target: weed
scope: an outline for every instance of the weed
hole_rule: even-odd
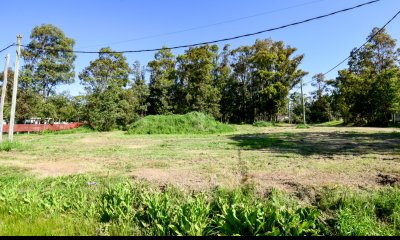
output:
[[[0,226],[0,235],[126,235],[197,236],[210,235],[279,236],[344,235],[398,235],[400,231],[399,223],[400,217],[400,189],[389,187],[369,192],[356,192],[345,189],[329,189],[322,191],[315,205],[301,203],[293,197],[273,189],[267,198],[255,196],[255,189],[247,185],[231,190],[218,188],[213,191],[190,194],[170,186],[160,190],[150,185],[117,178],[98,178],[82,175],[55,178],[37,179],[22,175],[15,170],[15,177],[11,177],[12,169],[6,171],[4,167],[0,169],[11,174],[0,177],[0,217],[3,219]],[[328,216],[333,220],[325,222],[322,216]]]
[[[13,149],[19,149],[21,146],[21,144],[16,142],[11,142],[13,143],[7,142],[4,142],[0,143],[0,152],[4,151],[8,152],[12,150]]]

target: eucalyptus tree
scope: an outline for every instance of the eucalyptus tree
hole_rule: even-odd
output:
[[[175,98],[179,104],[176,107],[176,112],[183,113],[193,111],[200,111],[212,115],[217,118],[220,117],[220,106],[219,104],[221,96],[218,88],[216,87],[213,76],[213,71],[215,68],[215,59],[218,49],[216,45],[211,46],[206,45],[204,46],[196,47],[186,50],[184,54],[177,57],[177,76],[175,84]]]
[[[325,74],[320,73],[313,76],[313,82],[310,84],[317,89],[311,93],[312,97],[312,101],[310,107],[310,112],[309,116],[310,122],[319,123],[326,122],[332,119],[332,113],[330,101],[331,99],[327,92],[329,87],[328,83],[325,79]]]
[[[25,64],[22,69],[30,80],[29,84],[33,89],[41,94],[44,99],[54,93],[57,86],[61,84],[70,84],[74,82],[75,73],[74,70],[74,62],[76,58],[75,54],[72,52],[75,42],[72,38],[68,38],[60,28],[50,24],[44,24],[33,28],[30,37],[31,40],[22,52],[22,54]]]
[[[293,56],[297,49],[286,45],[281,41],[275,42],[270,39],[264,40],[257,40],[255,44],[251,47],[254,49],[254,53],[249,61],[252,66],[252,82],[250,87],[252,92],[254,115],[255,118],[271,120],[275,120],[279,111],[285,109],[287,104],[287,97],[291,88],[300,82],[301,78],[308,74],[308,73],[298,68],[304,58],[303,54]]]
[[[84,69],[79,75],[82,84],[87,92],[86,101],[86,118],[93,128],[102,131],[108,131],[118,126],[118,122],[126,122],[127,115],[132,115],[136,113],[130,111],[126,111],[130,109],[129,102],[126,98],[126,88],[129,82],[129,75],[133,72],[126,59],[121,53],[115,53],[109,48],[102,48],[97,59],[90,62],[89,66]]]
[[[391,37],[385,30],[380,31],[375,27],[367,38],[370,42],[359,50],[354,49],[351,53],[351,57],[348,63],[348,69],[341,70],[336,80],[331,84],[336,88],[334,89],[335,105],[340,111],[346,122],[374,125],[387,125],[391,117],[392,113],[400,111],[400,79],[398,62],[399,60],[399,51],[396,47],[396,40]]]
[[[171,52],[169,49],[162,49],[155,54],[155,60],[148,62],[148,69],[150,73],[149,94],[149,110],[150,114],[169,114],[173,113],[174,108],[173,95],[173,86],[176,74],[175,68],[176,62],[175,56]]]
[[[141,66],[140,62],[139,61],[135,61],[133,65],[133,74],[134,76],[132,86],[130,90],[132,91],[131,100],[133,101],[131,105],[135,107],[135,111],[141,116],[139,117],[144,117],[148,111],[149,104],[147,100],[150,94],[149,88],[145,80],[145,68]]]

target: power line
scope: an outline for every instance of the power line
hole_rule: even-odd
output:
[[[94,47],[101,46],[112,45],[143,40],[167,36],[175,34],[187,32],[195,30],[203,29],[211,27],[229,23],[237,22],[243,20],[261,16],[279,12],[304,6],[324,1],[326,0],[316,0],[314,1],[306,2],[304,3],[291,6],[284,8],[273,10],[256,14],[244,17],[228,20],[215,23],[211,24],[194,27],[182,30],[176,31],[160,34],[151,35],[142,37],[140,37],[128,40],[104,44],[99,44],[87,46],[85,47]]]
[[[371,41],[380,33],[386,28],[386,26],[390,24],[400,13],[400,11],[398,11],[390,20],[373,35],[362,45],[353,52],[353,53],[357,53],[359,51],[367,44]],[[350,54],[347,58],[343,60],[335,66],[325,73],[323,75],[325,76],[331,72],[342,64],[350,58],[351,58],[352,55]],[[311,80],[309,81],[302,84],[307,84],[312,82],[315,80]],[[293,90],[296,92],[298,89],[299,91],[300,86]]]
[[[11,44],[3,49],[1,51],[0,49],[0,53],[1,53],[10,48],[13,46],[15,46],[15,43],[14,43],[12,44]]]
[[[376,36],[384,30],[386,26],[392,22],[400,13],[400,11],[398,11],[389,21],[372,36],[361,46],[354,52],[352,53],[357,53],[359,51],[367,44],[374,39],[375,35]],[[331,72],[342,64],[350,58],[352,57],[351,53],[347,58],[343,60],[338,64],[322,75],[324,75],[324,76]]]
[[[361,4],[357,5],[353,7],[347,8],[341,10],[311,18],[301,21],[296,22],[278,27],[268,29],[260,31],[253,33],[245,34],[233,37],[210,41],[192,44],[183,45],[172,47],[168,47],[152,49],[134,50],[102,52],[96,51],[78,51],[62,49],[49,48],[45,48],[45,50],[49,50],[65,52],[69,52],[85,54],[116,53],[133,53],[148,52],[152,52],[167,49],[171,50],[175,49],[192,47],[223,42],[242,38],[261,34],[266,32],[270,32],[309,22],[320,19],[335,15],[340,13],[349,11],[368,5],[378,2],[382,0],[374,0]],[[29,48],[29,46],[21,45],[22,47]]]

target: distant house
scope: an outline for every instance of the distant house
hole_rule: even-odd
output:
[[[34,117],[29,119],[24,120],[24,124],[40,124],[41,118]]]

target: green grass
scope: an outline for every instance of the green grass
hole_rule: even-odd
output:
[[[68,134],[85,133],[89,133],[94,132],[96,131],[86,125],[85,125],[77,128],[65,130],[55,131],[51,131],[47,130],[42,132],[38,132],[38,134],[59,135]]]
[[[307,124],[300,124],[296,125],[296,128],[299,129],[306,129],[311,128],[311,126]]]
[[[256,122],[255,123],[254,121],[253,126],[258,127],[274,127],[277,125],[273,122],[259,121]]]
[[[350,236],[394,236],[400,233],[400,188],[396,188],[388,187],[377,190],[361,192],[350,191],[347,189],[336,190],[328,189],[324,194],[319,203],[319,208],[323,211],[330,217],[332,222],[331,231],[331,235]]]
[[[0,143],[0,152],[5,151],[5,152],[9,152],[14,149],[18,149],[21,148],[21,144],[17,142],[13,142],[11,143],[7,141],[2,141],[4,142]]]
[[[196,112],[192,112],[184,115],[156,115],[148,116],[136,122],[130,126],[128,130],[128,134],[208,134],[221,133],[232,132],[236,130],[233,126],[221,123],[217,121],[210,116],[202,113]]]
[[[319,124],[315,124],[315,126],[322,127],[335,127],[343,125],[343,121],[335,120],[337,121],[331,121]]]
[[[0,235],[243,235],[399,235],[399,182],[384,187],[376,173],[398,177],[400,172],[399,161],[400,157],[399,131],[395,129],[349,128],[332,127],[328,128],[296,129],[291,125],[265,129],[248,125],[236,126],[237,131],[231,134],[163,135],[129,135],[121,131],[103,133],[92,131],[67,134],[15,134],[17,144],[9,152],[2,151],[0,158]],[[321,191],[327,186],[345,186],[342,188],[331,187]],[[84,172],[88,174],[75,175]]]
[[[8,174],[0,176],[0,235],[138,235],[161,236],[303,236],[319,235],[348,236],[383,235],[395,236],[400,234],[400,189],[395,187],[382,188],[378,190],[358,192],[344,188],[328,189],[320,192],[317,201],[312,203],[301,203],[296,197],[272,189],[265,197],[256,195],[254,185],[244,184],[238,188],[229,190],[222,188],[200,192],[186,192],[172,186],[161,188],[146,182],[134,181],[123,178],[112,178],[83,175],[39,179],[33,178],[13,169],[1,167],[1,171]]]

